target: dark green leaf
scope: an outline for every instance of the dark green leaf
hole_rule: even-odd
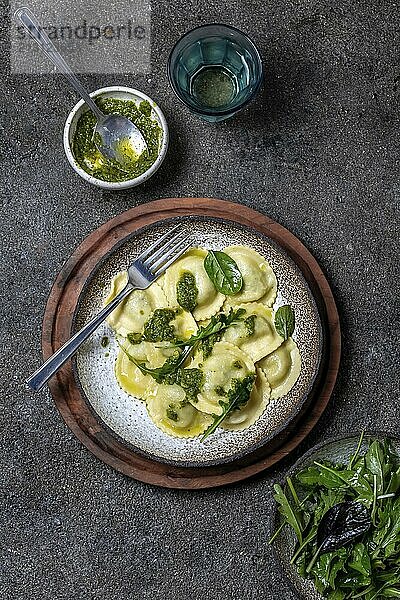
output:
[[[391,476],[388,487],[385,491],[385,493],[395,493],[399,491],[400,487],[400,466]]]
[[[318,559],[315,563],[312,571],[315,576],[315,581],[318,591],[322,594],[331,586],[329,581],[331,564],[334,557],[334,553],[326,553],[321,556],[320,555]]]
[[[385,457],[383,449],[381,444],[378,440],[374,440],[371,444],[365,456],[365,461],[366,467],[372,475],[376,475],[377,487],[377,494],[384,494],[384,489],[383,485],[385,473]]]
[[[346,594],[344,591],[336,589],[329,593],[327,600],[344,600],[346,596]]]
[[[244,316],[246,313],[245,309],[240,309],[234,310],[231,308],[228,314],[223,313],[219,313],[213,316],[208,324],[199,328],[196,334],[192,335],[188,340],[179,340],[173,343],[170,347],[194,346],[209,337],[220,334],[229,327],[242,321]]]
[[[275,315],[275,327],[278,334],[285,340],[289,338],[293,334],[295,326],[295,315],[293,310],[290,305],[286,305],[279,307]]]
[[[395,549],[397,544],[400,546],[400,496],[393,504],[391,515],[391,527],[387,532],[381,543],[381,547],[385,549],[385,557],[390,556]]]
[[[336,580],[338,575],[342,570],[347,561],[349,552],[347,548],[339,548],[335,553],[335,559],[331,567],[329,577],[329,581],[332,588],[335,589],[336,585]]]
[[[351,543],[369,530],[371,526],[371,517],[365,506],[358,502],[350,501],[337,504],[326,512],[318,525],[317,538],[317,545],[321,553],[332,551],[347,545]]]
[[[209,277],[213,283],[217,291],[226,295],[233,295],[239,292],[243,285],[243,280],[242,275],[235,261],[225,253],[220,251],[214,251],[210,250],[204,260],[204,267]]]

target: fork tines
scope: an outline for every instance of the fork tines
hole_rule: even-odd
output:
[[[147,249],[139,256],[138,261],[155,276],[159,276],[188,249],[192,246],[192,241],[189,233],[179,225],[169,231]]]

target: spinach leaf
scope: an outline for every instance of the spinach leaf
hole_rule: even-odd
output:
[[[382,446],[378,440],[374,440],[371,444],[365,456],[365,461],[366,467],[372,475],[376,475],[376,480],[377,494],[383,494],[384,492],[385,463],[385,458]]]
[[[210,250],[204,260],[204,267],[208,276],[213,283],[217,291],[226,295],[233,295],[239,292],[243,285],[243,280],[242,275],[237,264],[232,258],[222,251],[214,251]]]
[[[369,553],[364,543],[360,542],[354,546],[348,565],[348,566],[359,573],[363,576],[362,580],[362,585],[368,586],[371,582],[371,561]]]
[[[293,334],[295,326],[295,315],[293,310],[290,305],[286,305],[279,307],[275,315],[275,326],[276,330],[281,337],[286,340]]]
[[[387,558],[396,553],[396,547],[400,554],[400,497],[398,497],[393,504],[392,510],[391,523],[391,527],[387,532],[381,543],[381,546],[384,550],[385,557]]]

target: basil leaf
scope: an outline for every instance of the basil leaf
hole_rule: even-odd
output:
[[[204,260],[204,267],[216,290],[221,293],[227,295],[233,295],[239,292],[243,285],[243,280],[242,275],[235,261],[229,256],[223,252],[210,250]]]
[[[285,305],[280,307],[279,307],[275,315],[275,327],[278,334],[286,340],[293,334],[295,326],[295,315],[293,310],[290,305]]]

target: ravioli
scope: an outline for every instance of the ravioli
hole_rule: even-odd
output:
[[[231,246],[224,249],[224,252],[234,259],[240,270],[243,278],[243,285],[241,290],[236,294],[230,297],[231,304],[237,304],[247,302],[259,301],[271,307],[275,300],[277,293],[277,279],[272,269],[267,260],[254,250],[246,246]]]
[[[243,246],[231,246],[223,250],[237,263],[243,278],[243,286],[239,293],[229,296],[219,293],[204,269],[205,248],[193,248],[171,265],[161,277],[146,290],[134,290],[106,319],[116,333],[116,338],[121,347],[115,363],[115,376],[123,392],[145,401],[149,418],[164,433],[177,438],[193,438],[204,434],[216,417],[223,414],[224,406],[233,397],[231,392],[244,380],[246,385],[252,386],[248,401],[223,419],[220,426],[228,432],[246,430],[260,418],[271,399],[279,398],[290,391],[298,378],[301,370],[301,357],[296,343],[290,338],[284,342],[275,328],[272,306],[277,294],[277,279],[267,260],[251,248]],[[189,340],[221,310],[226,314],[231,310],[244,309],[243,320],[219,331],[221,324],[217,319],[213,324],[214,335],[186,348],[182,345],[185,361],[180,365],[170,360],[164,369],[157,371],[158,384],[150,374],[144,374],[135,363],[143,364],[149,369],[157,369],[164,366],[168,358],[179,352],[174,345],[175,340]],[[127,284],[127,272],[120,272],[113,277],[110,292],[104,304],[109,303]],[[136,334],[129,342],[127,334]]]
[[[288,338],[280,347],[260,361],[258,365],[265,373],[271,387],[271,398],[276,399],[280,398],[287,394],[293,387],[299,377],[301,370],[301,357],[297,345],[292,338]]]
[[[145,323],[155,309],[162,308],[167,306],[167,301],[165,295],[160,286],[155,282],[150,287],[145,290],[135,290],[124,300],[113,311],[107,318],[108,324],[120,335],[125,336],[129,333],[135,332],[141,332]],[[113,277],[109,294],[105,301],[105,305],[109,304],[115,297],[125,286],[128,278],[127,272],[123,271],[118,273]]]
[[[140,399],[144,398],[147,388],[151,385],[154,380],[150,375],[144,375],[141,371],[128,357],[124,351],[120,349],[115,365],[115,376],[121,388],[127,393]]]
[[[277,332],[275,328],[272,309],[260,303],[249,303],[234,307],[237,308],[242,308],[247,311],[244,320],[236,324],[230,326],[223,334],[222,339],[237,346],[249,355],[255,363],[272,352],[282,344],[283,339]],[[252,320],[254,332],[250,334],[248,322]],[[230,302],[230,298],[226,306],[228,309]]]
[[[157,384],[155,383],[147,389],[146,396],[146,405],[149,416],[155,425],[165,433],[175,437],[184,438],[195,437],[203,433],[212,422],[212,418],[208,415],[201,412],[189,403],[185,402],[185,392],[181,387],[176,384],[171,385]]]
[[[220,415],[223,411],[220,401],[224,401],[226,393],[231,389],[233,379],[242,379],[248,375],[255,372],[254,364],[250,357],[239,348],[225,341],[220,341],[215,344],[209,357],[204,361],[202,361],[202,353],[198,354],[193,362],[190,366],[199,368],[203,371],[204,377],[204,381],[201,389],[194,406],[199,410],[209,414]]]
[[[196,299],[197,303],[192,313],[196,321],[208,319],[218,311],[224,302],[225,296],[217,291],[207,274],[204,268],[204,259],[207,254],[206,250],[200,248],[196,248],[188,251],[165,272],[164,289],[169,305],[173,307],[178,306],[177,295],[177,285],[181,278],[185,273],[189,273],[193,275],[198,293]]]
[[[256,367],[256,378],[248,402],[239,409],[232,412],[221,422],[221,428],[232,431],[237,431],[246,429],[256,422],[259,417],[263,414],[269,402],[271,389],[266,376],[262,369]]]

